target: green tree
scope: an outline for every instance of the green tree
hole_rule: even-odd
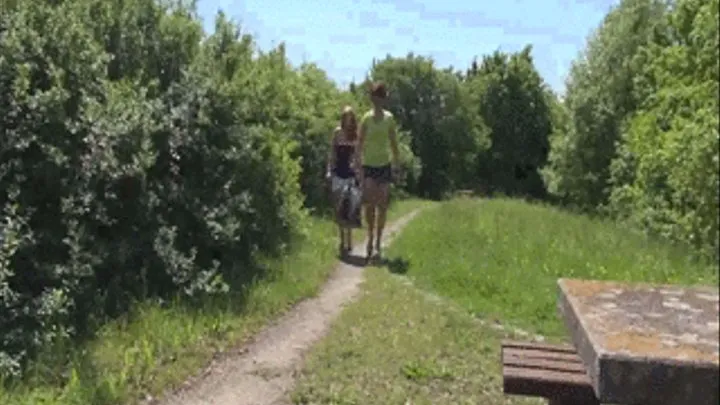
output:
[[[153,0],[70,0],[54,2],[24,0],[0,11],[0,188],[0,310],[0,378],[18,374],[37,351],[90,331],[110,316],[121,314],[134,300],[159,296],[216,294],[262,274],[256,255],[277,253],[302,226],[301,167],[295,153],[298,141],[317,117],[294,98],[303,92],[303,75],[288,65],[282,46],[257,56],[253,40],[221,14],[217,17],[215,34],[206,38],[192,6],[173,6]],[[329,97],[328,86],[317,97]]]
[[[613,187],[610,199],[611,212],[634,223],[647,231],[697,248],[714,258],[718,259],[718,219],[719,215],[718,174],[719,148],[718,121],[719,61],[718,42],[718,1],[679,0],[655,31],[652,40],[640,49],[633,62],[638,72],[635,89],[637,99],[642,100],[638,111],[633,114],[622,137],[617,158],[613,161],[611,183]]]
[[[469,186],[473,180],[472,165],[477,154],[487,146],[487,136],[481,120],[470,104],[470,94],[467,89],[452,71],[437,69],[431,59],[411,54],[404,58],[396,58],[388,57],[374,64],[370,75],[370,79],[384,81],[389,86],[389,110],[394,113],[401,127],[409,133],[411,150],[420,159],[421,171],[417,179],[411,179],[411,191],[432,198],[439,198],[456,188]]]
[[[488,151],[477,156],[477,173],[486,182],[485,187],[511,194],[527,194],[539,197],[544,196],[544,187],[539,172],[545,163],[549,149],[548,138],[553,129],[550,104],[554,102],[554,98],[546,88],[534,65],[531,54],[532,48],[528,46],[521,51],[511,55],[499,52],[483,58],[479,67],[475,62],[469,71],[468,85],[472,90],[476,107],[490,132],[491,146]]]
[[[545,172],[545,179],[550,192],[582,208],[593,209],[606,202],[609,192],[610,164],[616,153],[616,144],[626,117],[636,109],[638,101],[633,90],[636,69],[631,62],[640,48],[648,42],[650,35],[664,14],[666,7],[663,0],[624,0],[607,15],[600,27],[588,41],[586,50],[573,64],[569,75],[564,103],[570,115],[570,125],[565,133],[556,132],[551,141],[551,152],[549,158],[549,166]]]

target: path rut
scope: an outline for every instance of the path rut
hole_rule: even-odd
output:
[[[294,385],[295,375],[300,369],[304,354],[328,332],[332,322],[347,304],[353,301],[358,295],[363,278],[363,266],[341,262],[316,297],[304,300],[278,320],[254,337],[253,341],[246,346],[237,354],[226,356],[210,365],[204,374],[184,388],[176,391],[154,403],[163,405],[290,405],[289,395]],[[393,237],[421,210],[417,209],[388,225],[384,238],[384,245],[390,243]],[[364,256],[365,241],[355,246],[352,256]]]

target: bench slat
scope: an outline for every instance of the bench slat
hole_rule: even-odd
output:
[[[511,356],[506,356],[503,362],[504,365],[509,367],[524,368],[558,372],[584,375],[585,371],[584,365],[577,363],[571,363],[560,360],[536,359]]]
[[[566,387],[587,387],[589,382],[586,376],[578,373],[558,371],[554,370],[532,369],[521,367],[506,366],[503,374],[506,381],[511,380],[514,386],[517,385],[537,387],[544,386],[552,386],[551,392],[556,389],[563,389]],[[541,396],[546,397],[546,395],[535,394]]]
[[[525,349],[527,350],[512,348],[505,348],[503,351],[503,356],[507,358],[518,358],[532,360],[543,360],[562,361],[571,364],[576,364],[581,366],[584,372],[584,365],[577,355],[574,353],[566,353],[558,352],[554,353],[533,349]]]
[[[511,340],[502,340],[502,347],[505,348],[530,349],[535,349],[547,352],[568,353],[572,354],[576,354],[576,350],[573,346],[565,344],[552,344],[533,342],[526,342]]]
[[[582,362],[572,347],[547,344],[505,341],[502,347],[503,374],[504,380],[503,388],[506,394],[542,397],[549,399],[555,403],[573,403],[593,405],[599,405]]]

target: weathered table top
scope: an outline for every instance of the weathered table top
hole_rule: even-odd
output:
[[[588,374],[600,402],[620,404],[666,404],[718,405],[720,344],[719,329],[719,294],[716,288],[614,283],[610,282],[562,279],[558,282],[560,290],[559,307],[578,352],[587,368]]]

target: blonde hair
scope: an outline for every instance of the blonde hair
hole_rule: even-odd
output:
[[[343,108],[340,119],[340,128],[343,130],[350,141],[354,141],[357,137],[357,132],[358,128],[356,115],[352,107],[348,105]],[[348,125],[352,126],[348,129]],[[347,122],[350,121],[350,123]]]

